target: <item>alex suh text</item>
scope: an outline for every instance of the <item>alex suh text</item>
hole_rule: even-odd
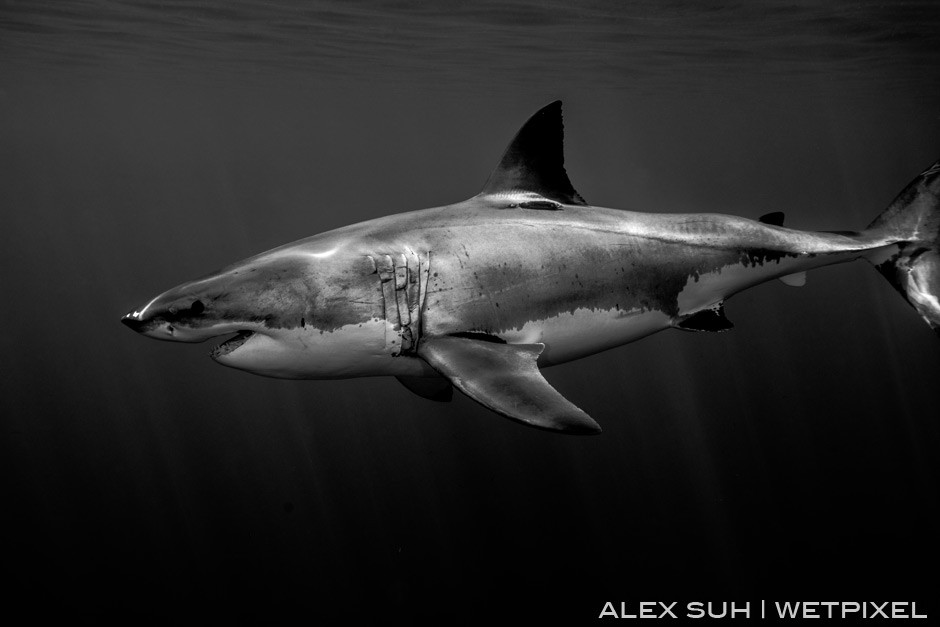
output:
[[[918,612],[916,602],[900,601],[875,602],[871,601],[762,601],[753,604],[749,601],[717,602],[692,601],[682,605],[677,601],[634,601],[606,602],[597,618],[694,618],[824,618],[835,619],[854,618],[927,619],[927,614]]]

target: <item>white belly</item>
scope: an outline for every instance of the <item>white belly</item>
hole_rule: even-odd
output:
[[[408,356],[394,356],[387,350],[386,339],[387,324],[384,320],[374,318],[366,322],[347,325],[332,331],[322,331],[311,326],[269,331],[252,336],[246,343],[230,354],[216,360],[225,365],[270,377],[296,379],[317,379],[388,375],[426,376],[435,374],[428,364],[419,358]]]
[[[509,343],[545,343],[545,349],[539,359],[539,365],[543,367],[573,360],[633,341],[671,326],[670,317],[662,312],[615,309],[603,310],[580,308],[572,312],[567,312],[542,320],[530,321],[520,328],[503,331],[498,334]]]

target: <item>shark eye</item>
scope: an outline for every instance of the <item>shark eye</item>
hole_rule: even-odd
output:
[[[196,314],[196,315],[200,314],[204,311],[205,307],[201,300],[195,300],[192,304],[190,308],[191,313]]]

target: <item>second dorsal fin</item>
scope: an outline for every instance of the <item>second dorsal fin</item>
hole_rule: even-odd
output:
[[[758,220],[759,222],[775,226],[783,226],[785,216],[784,212],[773,212],[762,215]]]
[[[573,187],[564,168],[562,105],[560,99],[544,107],[537,112],[523,125],[505,151],[497,167],[490,176],[481,192],[480,196],[501,195],[518,195],[527,194],[570,205],[587,205],[584,200]]]

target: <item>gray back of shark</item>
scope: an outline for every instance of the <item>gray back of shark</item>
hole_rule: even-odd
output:
[[[803,285],[807,270],[862,258],[874,264],[934,329],[940,331],[940,207],[940,161],[919,175],[864,232],[809,232],[784,228],[782,213],[769,214],[758,221],[717,214],[649,214],[589,206],[574,189],[564,169],[561,102],[553,102],[536,113],[518,132],[480,194],[457,204],[389,216],[341,228],[276,248],[165,292],[122,318],[129,327],[156,339],[193,342],[236,333],[211,352],[218,363],[262,375],[286,378],[335,378],[394,375],[410,390],[432,400],[449,401],[454,387],[495,412],[534,427],[569,433],[598,433],[599,424],[548,385],[538,368],[573,360],[632,341],[664,329],[716,332],[731,329],[722,302],[744,289],[777,278],[790,285]]]

